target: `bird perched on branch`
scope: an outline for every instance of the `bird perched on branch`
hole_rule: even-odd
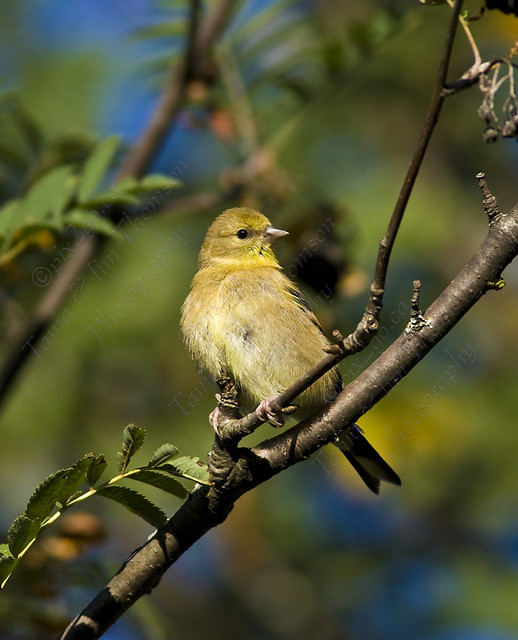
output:
[[[247,208],[231,208],[218,216],[208,230],[199,255],[199,269],[192,282],[191,290],[183,305],[181,322],[184,339],[193,358],[215,381],[229,376],[251,406],[256,406],[257,416],[281,427],[285,417],[272,409],[271,401],[316,364],[324,357],[323,349],[330,344],[312,312],[294,283],[284,275],[271,247],[273,242],[286,235],[286,231],[274,228],[268,219],[260,212]],[[400,485],[399,477],[366,440],[355,424],[343,440],[335,442],[370,489],[378,493],[381,480]],[[317,380],[295,400],[299,413],[307,415],[333,400],[343,387],[339,371],[336,367]],[[217,413],[213,412],[211,422],[217,430]]]

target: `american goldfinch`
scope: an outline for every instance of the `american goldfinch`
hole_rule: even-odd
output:
[[[285,418],[272,412],[269,401],[283,391],[324,357],[323,347],[330,345],[317,320],[294,283],[284,275],[271,247],[274,241],[286,235],[286,231],[274,228],[268,219],[258,211],[247,208],[231,208],[217,217],[208,230],[199,255],[199,269],[192,282],[191,289],[182,307],[181,325],[184,339],[193,358],[201,368],[215,380],[228,376],[232,379],[248,404],[254,406],[259,417],[281,427]],[[399,485],[400,479],[363,436],[356,424],[343,441],[336,443],[370,489],[377,493],[381,479]],[[343,386],[338,368],[334,368],[319,379],[296,399],[297,414],[307,415],[333,400]]]

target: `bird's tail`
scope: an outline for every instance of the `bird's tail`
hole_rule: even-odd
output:
[[[356,424],[351,428],[346,430],[334,443],[341,451],[359,475],[370,490],[377,494],[379,493],[381,480],[396,485],[401,485],[401,480],[399,476],[371,445],[363,435],[360,427]]]

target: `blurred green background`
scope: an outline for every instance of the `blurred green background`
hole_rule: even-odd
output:
[[[241,3],[204,82],[189,87],[189,102],[152,168],[180,179],[184,185],[164,201],[158,196],[135,209],[119,240],[106,243],[56,317],[1,408],[0,525],[5,531],[41,479],[87,452],[105,453],[113,470],[124,425],[133,422],[148,429],[142,463],[162,442],[173,442],[186,454],[205,457],[213,440],[207,416],[214,406],[214,389],[198,374],[179,338],[179,310],[196,269],[197,252],[209,223],[225,207],[244,202],[261,208],[274,224],[291,232],[277,253],[289,276],[298,278],[301,287],[326,329],[352,330],[363,309],[377,250],[407,168],[430,97],[449,14],[448,7],[424,7],[413,1]],[[513,264],[506,272],[504,291],[488,293],[446,340],[359,423],[404,480],[401,489],[385,486],[380,497],[371,496],[352,471],[331,450],[289,470],[240,500],[227,521],[192,548],[165,577],[159,587],[104,636],[111,639],[232,638],[406,640],[507,640],[518,636],[518,504],[516,342],[518,272]],[[2,102],[0,196],[10,198],[50,159],[115,133],[128,148],[145,128],[161,88],[166,67],[181,50],[185,3],[7,0],[0,9],[0,90],[15,91],[24,112],[41,136],[38,155],[28,148],[9,104]],[[518,153],[515,141],[482,142],[483,122],[475,115],[482,96],[476,87],[448,100],[410,203],[390,266],[382,330],[368,351],[341,364],[346,380],[374,359],[407,324],[413,279],[421,279],[423,308],[455,277],[485,236],[486,226],[475,174],[483,170],[504,212],[516,203]],[[59,537],[67,522],[46,534],[8,585],[1,605],[0,638],[53,638],[152,530],[120,506],[98,500],[85,503],[85,540]],[[54,248],[37,246],[3,268],[1,353],[5,360],[50,282],[56,279],[80,237],[71,230]],[[485,59],[505,55],[518,34],[518,19],[489,12],[471,27]],[[459,33],[450,77],[457,77],[471,65],[471,52]],[[240,167],[252,158],[263,168],[247,177]],[[179,504],[150,493],[171,514]],[[262,440],[275,432],[266,425],[257,436]]]

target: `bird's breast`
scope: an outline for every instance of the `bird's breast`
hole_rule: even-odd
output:
[[[257,403],[265,397],[279,394],[299,377],[305,373],[324,356],[323,347],[328,343],[311,314],[295,301],[291,293],[292,283],[277,270],[247,269],[226,274],[200,271],[195,278],[191,292],[184,305],[182,322],[187,343],[195,359],[216,379],[223,373],[229,373],[253,403]],[[335,384],[337,373],[330,372],[300,398],[301,404],[320,405],[324,403],[324,393]]]

